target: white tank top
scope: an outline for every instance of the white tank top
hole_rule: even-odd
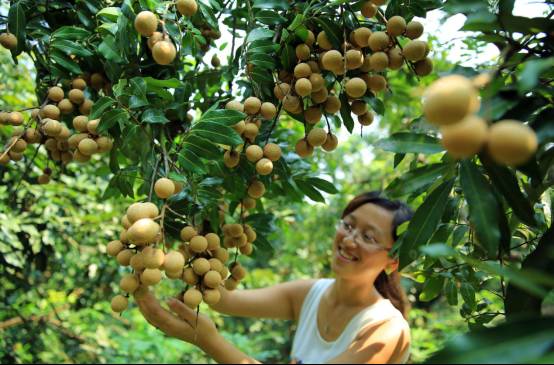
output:
[[[301,310],[296,333],[294,338],[291,356],[294,362],[306,364],[320,364],[325,363],[335,358],[347,350],[361,330],[371,323],[377,323],[385,319],[397,317],[403,320],[407,328],[409,326],[399,311],[386,299],[380,300],[356,314],[350,321],[341,334],[335,341],[329,342],[323,339],[320,334],[317,323],[317,315],[320,301],[323,295],[330,286],[334,283],[334,279],[320,279],[314,283],[307,295],[303,303]],[[406,363],[409,357],[409,349],[403,354],[401,363]]]

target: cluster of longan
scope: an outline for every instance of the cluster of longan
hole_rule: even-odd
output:
[[[476,115],[480,108],[479,92],[471,80],[461,75],[451,75],[440,79],[433,83],[425,92],[423,108],[426,119],[431,123],[439,127],[442,138],[442,144],[451,156],[458,159],[469,158],[480,152],[486,146],[488,153],[496,163],[512,166],[517,166],[525,163],[534,155],[538,147],[538,140],[534,131],[528,126],[519,121],[513,120],[504,120],[496,122],[489,128],[486,120]]]
[[[148,38],[147,44],[152,53],[152,56],[155,62],[160,65],[170,65],[174,60],[177,53],[176,48],[174,44],[164,28],[162,32],[157,31],[159,23],[158,18],[152,11],[141,11],[135,18],[134,26],[137,32],[143,36]],[[176,0],[176,8],[181,15],[192,17],[198,10],[198,5],[195,0]]]
[[[17,48],[18,41],[16,36],[11,33],[8,32],[0,34],[0,45],[9,50],[13,50]]]
[[[247,114],[247,118],[232,126],[235,130],[249,146],[244,149],[247,160],[255,164],[256,171],[261,175],[268,175],[272,173],[273,169],[273,162],[278,161],[282,154],[281,149],[277,144],[271,143],[267,143],[263,148],[255,142],[260,130],[262,119],[271,120],[277,116],[277,110],[274,104],[267,102],[262,103],[260,99],[256,97],[250,97],[245,100],[244,104],[237,101],[231,101],[226,104],[226,109],[231,110],[236,110]],[[225,152],[224,157],[224,163],[229,168],[235,168],[240,162],[241,152],[232,149]]]
[[[7,142],[4,149],[0,153],[0,165],[7,165],[11,160],[16,161],[23,159],[23,154],[29,144],[35,144],[41,142],[41,135],[36,130],[32,129],[25,130],[22,125],[24,122],[24,117],[22,113],[17,111],[11,112],[0,112],[0,125],[10,125],[14,126],[10,138]]]

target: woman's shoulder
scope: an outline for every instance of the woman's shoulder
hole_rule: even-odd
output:
[[[287,283],[293,306],[295,320],[298,320],[303,304],[306,298],[312,289],[315,289],[323,285],[329,284],[328,280],[333,280],[331,279],[297,279],[299,280],[294,280]]]

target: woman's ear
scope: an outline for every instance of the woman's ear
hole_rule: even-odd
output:
[[[385,273],[388,275],[397,270],[399,265],[399,259],[397,258],[391,258],[385,269]]]

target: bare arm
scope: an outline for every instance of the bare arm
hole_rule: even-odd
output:
[[[232,291],[228,291],[224,288],[220,288],[221,294],[221,302],[211,307],[216,311],[233,316],[293,320],[299,319],[298,318],[303,301],[315,280],[297,280],[290,282],[279,284],[266,288]]]
[[[410,342],[410,336],[409,329],[405,323],[398,319],[391,319],[368,328],[361,332],[348,349],[348,350],[329,362],[335,364],[374,364],[401,363],[404,352],[408,349]]]

